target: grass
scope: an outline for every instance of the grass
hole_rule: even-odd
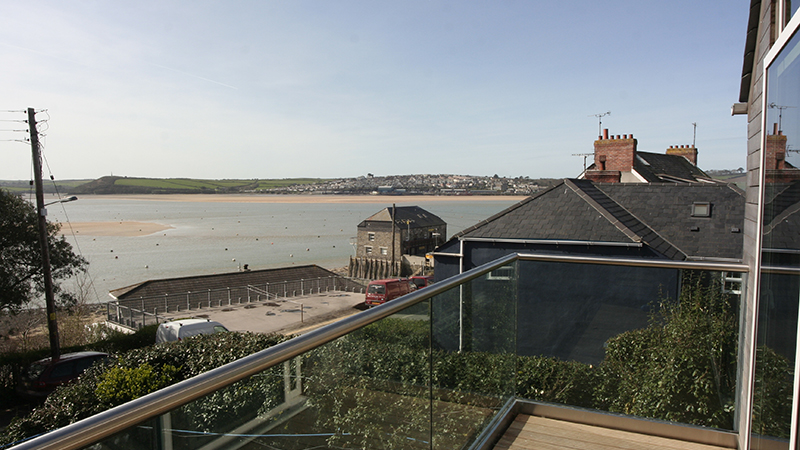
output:
[[[320,179],[307,178],[289,179],[271,179],[267,180],[247,179],[206,180],[196,179],[174,178],[159,179],[148,178],[121,178],[115,181],[115,185],[145,187],[154,189],[177,190],[221,190],[266,189],[289,186],[299,184],[313,184],[323,181]]]

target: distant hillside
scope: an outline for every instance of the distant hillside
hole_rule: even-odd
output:
[[[74,195],[149,194],[206,194],[257,193],[280,194],[329,194],[362,195],[373,194],[406,195],[529,195],[556,183],[558,179],[533,179],[526,177],[479,176],[444,174],[425,174],[378,176],[369,175],[361,177],[333,179],[303,178],[275,179],[234,179],[212,180],[181,178],[146,178],[115,176],[107,176],[94,180],[72,180],[59,182],[59,193]],[[19,192],[26,192],[31,189],[27,181],[0,181],[0,186]],[[51,184],[45,183],[45,192],[54,192]]]
[[[107,176],[75,187],[68,192],[72,194],[91,194],[96,195],[119,194],[184,194],[207,193],[229,193],[252,192],[280,187],[320,183],[324,180],[311,178],[270,180],[203,180],[183,178],[169,178],[165,179],[149,178],[134,178],[114,176]]]
[[[707,170],[706,173],[715,179],[727,182],[728,183],[736,184],[739,188],[744,189],[746,188],[746,179],[747,175],[743,168],[733,170]]]
[[[72,192],[77,187],[91,181],[87,179],[83,179],[81,180],[59,180],[55,181],[49,180],[44,180],[43,185],[43,189],[44,193],[55,193],[57,192],[62,194]],[[12,192],[19,193],[33,192],[34,188],[32,182],[28,180],[0,180],[0,188],[2,188]]]

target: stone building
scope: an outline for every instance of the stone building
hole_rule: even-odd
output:
[[[407,275],[419,271],[420,267],[406,267],[409,266],[421,266],[421,263],[403,263],[404,257],[406,261],[422,258],[446,240],[446,223],[439,217],[417,206],[408,206],[398,207],[394,206],[385,208],[364,220],[357,227],[357,244],[356,257],[350,260],[350,276],[374,279],[397,275]]]

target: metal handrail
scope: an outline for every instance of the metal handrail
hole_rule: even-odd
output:
[[[648,267],[748,272],[747,265],[692,262],[637,260],[594,257],[573,257],[533,254],[510,254],[387,303],[341,320],[191,378],[20,444],[14,449],[51,449],[68,450],[82,448],[149,419],[156,417],[173,409],[253,375],[407,308],[518,260],[620,265],[636,265]]]

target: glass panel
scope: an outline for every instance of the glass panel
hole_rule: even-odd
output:
[[[517,352],[518,356],[517,387],[519,397],[638,416],[733,430],[734,420],[739,305],[742,274],[702,271],[565,263],[519,261]]]
[[[800,295],[800,277],[786,273],[787,269],[800,268],[800,238],[797,212],[800,206],[800,159],[796,142],[800,136],[800,117],[797,110],[800,105],[800,67],[798,37],[794,36],[768,68],[767,77],[767,101],[764,155],[764,177],[762,266],[757,331],[753,416],[753,448],[787,448],[790,433],[792,388],[798,321],[798,299]]]
[[[516,263],[499,269],[503,276],[497,277],[490,273],[433,298],[433,347],[432,354],[433,378],[432,413],[433,433],[432,448],[443,449],[464,448],[471,444],[498,410],[515,394],[516,310]]]
[[[792,16],[797,12],[798,8],[800,8],[800,1],[796,0],[792,1],[793,0],[785,0],[785,6],[784,6],[788,12],[788,14],[786,14],[786,22],[788,23]]]
[[[431,438],[430,381],[430,302],[423,302],[272,368],[174,410],[151,423],[132,428],[91,448],[139,448],[160,448],[178,449],[219,448],[270,448],[291,449],[314,448],[429,448]]]

